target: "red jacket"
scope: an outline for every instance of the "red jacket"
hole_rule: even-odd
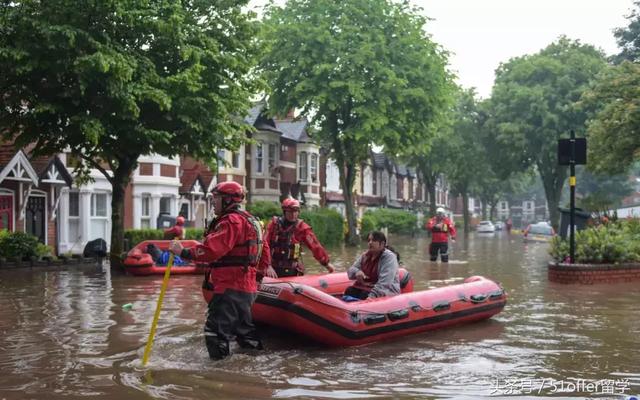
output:
[[[233,211],[219,217],[215,224],[215,228],[206,237],[202,244],[190,249],[192,258],[198,263],[214,264],[229,257],[242,252],[243,244],[256,242],[257,236],[256,227],[238,212]],[[209,281],[213,286],[213,292],[217,294],[222,293],[227,289],[231,289],[243,292],[257,293],[256,270],[264,274],[270,264],[271,260],[268,242],[263,240],[261,256],[257,261],[247,266],[241,264],[226,266],[217,266],[212,268]],[[261,229],[258,225],[257,229]]]
[[[295,246],[304,243],[311,251],[314,257],[321,265],[326,266],[330,261],[329,255],[320,243],[314,233],[311,227],[302,220],[298,220],[290,225],[286,226],[282,217],[274,217],[267,227],[267,232],[265,236],[265,242],[269,243],[272,259],[274,269],[292,267],[297,269],[301,272],[305,270],[301,258],[294,255],[295,251]]]
[[[456,231],[454,223],[447,217],[437,217],[437,216],[430,219],[426,225],[426,229],[432,231],[432,243],[448,243],[448,236],[450,235],[452,239],[456,240]]]
[[[168,240],[179,239],[177,240],[184,239],[184,230],[183,226],[178,225],[174,225],[172,228],[166,229],[164,231],[164,238]]]

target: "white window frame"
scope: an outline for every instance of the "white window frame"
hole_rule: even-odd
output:
[[[151,195],[147,193],[143,193],[140,198],[141,204],[140,213],[140,227],[143,229],[150,229],[152,225],[151,224]],[[145,201],[147,202],[146,213],[145,212]]]
[[[265,173],[264,172],[264,143],[260,141],[256,142],[256,154],[255,158],[256,162],[256,173],[261,174]]]
[[[298,158],[298,181],[303,182],[307,182],[309,178],[308,169],[308,165],[309,159],[307,151],[303,151],[299,153]]]
[[[318,162],[319,158],[317,153],[311,153],[309,160],[310,165],[309,170],[309,176],[311,180],[312,183],[317,183],[318,181]]]
[[[102,218],[107,219],[109,215],[108,192],[101,192],[97,191],[91,193],[90,215],[91,218],[94,219]],[[105,196],[105,215],[97,215],[97,196]]]

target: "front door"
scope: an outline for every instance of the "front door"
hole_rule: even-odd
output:
[[[29,196],[25,214],[26,222],[26,232],[38,238],[40,242],[45,243],[45,237],[46,233],[45,224],[45,197],[41,196]]]
[[[0,228],[9,231],[13,231],[13,196],[7,195],[0,195]]]

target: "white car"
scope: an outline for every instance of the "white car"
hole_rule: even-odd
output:
[[[494,233],[495,231],[495,227],[491,221],[481,221],[478,225],[476,229],[478,233]]]

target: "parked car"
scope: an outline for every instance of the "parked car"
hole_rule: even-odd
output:
[[[494,233],[495,231],[495,227],[491,221],[480,221],[480,222],[475,230],[479,233]]]
[[[534,241],[542,242],[546,242],[550,241],[552,237],[556,235],[554,230],[549,223],[545,222],[539,222],[537,223],[528,225],[523,234],[525,242]]]
[[[494,223],[495,229],[496,231],[500,231],[504,229],[504,223],[500,221],[498,221]]]

